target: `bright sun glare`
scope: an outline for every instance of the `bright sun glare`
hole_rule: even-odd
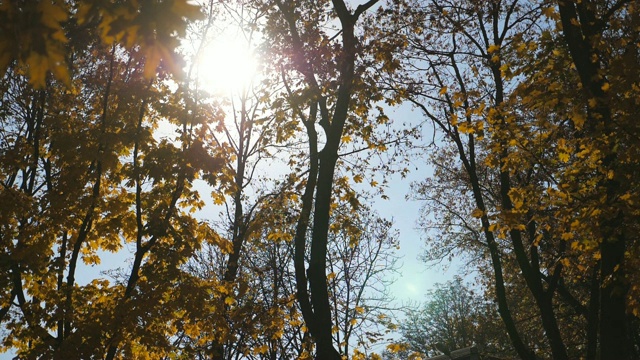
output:
[[[235,36],[223,34],[210,42],[203,50],[198,59],[198,80],[201,87],[206,90],[212,93],[225,95],[236,94],[248,88],[255,79],[257,72],[258,62],[254,50],[248,42],[240,36]]]

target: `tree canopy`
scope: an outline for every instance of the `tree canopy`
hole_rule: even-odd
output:
[[[0,352],[13,352],[18,358],[147,359],[346,359],[421,358],[477,344],[487,355],[537,359],[632,359],[640,356],[639,178],[640,12],[636,1],[370,0],[362,2],[267,0],[229,2],[173,0],[42,0],[0,2]],[[436,287],[419,307],[401,310],[388,291],[398,265],[397,249],[402,235],[375,208],[385,202],[419,201],[423,208],[415,219],[423,231],[427,263],[464,258],[463,276],[475,279],[475,286],[458,279]],[[260,64],[253,80],[225,94],[208,91],[202,75],[205,49],[222,27],[232,27],[252,46]],[[397,106],[412,106],[411,118],[397,119],[390,115]],[[408,188],[408,200],[387,196],[389,187]],[[405,177],[411,162],[422,180],[409,184]]]

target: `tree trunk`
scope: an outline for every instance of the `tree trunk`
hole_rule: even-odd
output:
[[[375,4],[379,0],[371,0],[357,7],[353,13],[347,7],[343,0],[333,0],[332,3],[342,26],[342,45],[337,66],[339,77],[333,114],[328,109],[325,98],[316,78],[312,65],[302,56],[295,63],[296,68],[304,77],[313,94],[310,115],[304,123],[309,137],[310,157],[310,171],[303,197],[302,212],[297,225],[295,239],[295,264],[297,295],[304,319],[316,344],[316,360],[341,360],[341,356],[333,345],[331,308],[329,301],[326,267],[328,235],[335,169],[338,157],[338,152],[353,93],[353,84],[357,42],[354,33],[355,24],[361,14]],[[277,2],[278,7],[288,25],[293,47],[301,55],[306,53],[298,30],[294,13],[295,4],[291,2],[285,4]],[[324,149],[318,153],[315,118],[319,109],[321,114],[319,124],[326,134],[326,143]],[[305,274],[304,263],[304,254],[306,247],[306,232],[310,225],[312,231],[309,267]],[[313,207],[313,223],[309,224],[310,212]],[[307,281],[311,295],[307,290]]]
[[[625,280],[624,255],[626,247],[626,239],[622,228],[624,224],[624,214],[616,206],[617,199],[623,192],[621,185],[616,179],[617,167],[617,153],[615,141],[610,138],[615,137],[611,106],[602,88],[606,81],[594,39],[605,29],[600,26],[594,11],[596,5],[559,0],[558,3],[564,37],[587,98],[595,101],[595,106],[588,106],[586,129],[589,135],[604,137],[608,142],[605,156],[602,161],[601,172],[608,175],[599,181],[597,186],[606,191],[603,214],[599,220],[601,261],[600,266],[600,275],[601,287],[599,305],[599,335],[601,359],[629,360],[631,351],[627,336],[626,307],[625,301],[628,290]]]

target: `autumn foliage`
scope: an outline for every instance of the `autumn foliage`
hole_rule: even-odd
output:
[[[0,2],[0,349],[25,358],[80,359],[380,359],[373,346],[387,347],[387,356],[418,358],[438,353],[420,337],[421,328],[402,327],[408,339],[390,342],[388,335],[395,331],[387,289],[399,239],[391,223],[372,210],[373,199],[388,201],[385,188],[410,184],[388,182],[392,175],[407,176],[406,160],[431,166],[434,172],[411,186],[410,197],[424,204],[420,224],[425,229],[426,259],[466,258],[476,275],[479,291],[457,297],[434,291],[441,299],[467,299],[483,309],[466,307],[459,313],[434,300],[429,311],[457,315],[452,337],[429,331],[430,337],[456,347],[484,341],[497,354],[525,359],[630,359],[640,357],[640,249],[638,241],[640,158],[638,111],[640,99],[640,13],[636,1],[428,1],[251,1],[196,4],[186,0],[79,1],[43,0]],[[216,25],[229,21],[254,40],[263,63],[259,78],[239,92],[226,97],[207,93],[193,68]],[[390,107],[413,106],[412,118],[395,121],[387,115]],[[427,328],[442,325],[429,313]],[[432,138],[418,135],[432,129]]]

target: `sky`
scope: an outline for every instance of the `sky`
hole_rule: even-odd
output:
[[[376,199],[373,208],[382,216],[388,219],[393,219],[394,225],[399,232],[400,247],[397,253],[401,258],[398,277],[392,286],[392,293],[398,303],[421,302],[425,300],[425,295],[437,283],[441,283],[451,280],[457,272],[457,264],[453,264],[446,269],[441,266],[429,267],[420,258],[424,251],[424,233],[420,226],[420,216],[421,202],[408,198],[411,192],[410,185],[433,175],[433,170],[426,160],[418,155],[410,161],[410,171],[404,179],[398,173],[391,176],[386,193],[389,199]],[[393,108],[387,108],[388,115],[391,121],[416,124],[422,121],[422,115],[410,105],[406,104]],[[432,128],[426,124],[422,132],[423,139],[432,139]]]
[[[385,218],[394,220],[395,227],[399,232],[400,248],[397,254],[401,257],[398,278],[393,284],[392,293],[399,303],[423,301],[426,293],[434,284],[451,280],[456,273],[456,264],[450,265],[446,271],[442,267],[430,269],[418,258],[423,252],[423,240],[418,225],[421,204],[417,201],[407,199],[412,182],[421,180],[433,173],[424,159],[415,158],[407,178],[402,179],[398,174],[392,176],[386,193],[390,200],[376,199],[372,208]],[[257,68],[256,60],[247,60],[247,55],[254,55],[241,32],[232,25],[216,33],[216,37],[202,52],[198,71],[203,77],[205,89],[215,93],[227,90],[237,91],[238,78],[248,83],[248,74]],[[392,108],[381,103],[391,120],[399,123],[416,124],[422,122],[422,115],[407,104]],[[423,134],[424,138],[431,140],[432,128],[426,124]],[[202,213],[211,215],[213,207],[210,207]],[[289,169],[283,168],[283,174]],[[269,165],[272,172],[274,166]]]

